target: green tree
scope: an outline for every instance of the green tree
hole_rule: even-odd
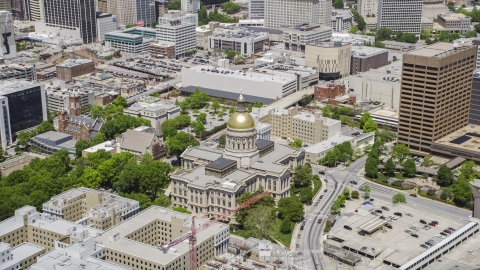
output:
[[[205,128],[203,123],[201,122],[197,122],[197,125],[195,126],[194,133],[195,133],[197,137],[201,137],[204,132],[205,132]]]
[[[102,178],[102,187],[108,188],[112,188],[115,182],[120,181],[120,176],[124,169],[128,167],[130,163],[136,165],[137,161],[136,157],[132,154],[128,152],[123,152],[114,155],[109,159],[103,162],[99,165],[97,170],[100,174]]]
[[[243,224],[246,229],[251,231],[254,237],[265,238],[269,237],[273,232],[276,224],[275,213],[275,208],[261,205],[256,206],[250,211],[248,213]]]
[[[333,3],[333,7],[335,7],[335,9],[342,9],[344,8],[344,4],[343,0],[334,0]]]
[[[370,187],[367,185],[365,185],[362,190],[364,193],[364,197],[365,199],[369,198],[370,194]]]
[[[465,33],[466,38],[475,38],[477,37],[477,33],[474,31],[469,31]]]
[[[206,113],[200,113],[196,118],[196,122],[199,123],[206,123],[207,115]]]
[[[454,179],[453,177],[453,173],[450,168],[449,168],[445,165],[441,165],[437,173],[437,176],[436,183],[441,186],[448,186],[452,184]]]
[[[212,99],[211,102],[212,102],[210,108],[215,112],[213,113],[217,113],[217,111],[221,106],[218,100],[219,99]]]
[[[293,182],[293,186],[298,189],[300,188],[309,187],[311,186],[312,176],[311,171],[312,173],[311,168],[306,165],[298,165],[294,170]]]
[[[308,94],[304,94],[299,102],[300,107],[301,106],[305,106],[311,103],[313,99],[313,97],[312,96]]]
[[[312,200],[314,195],[311,188],[303,188],[301,189],[300,190],[300,201],[303,203],[308,203],[312,202]]]
[[[191,120],[191,117],[187,114],[182,114],[177,116],[173,119],[176,121],[178,127],[181,128],[186,127],[190,124]]]
[[[120,95],[112,101],[112,104],[116,106],[120,106],[124,108],[128,106],[126,98]]]
[[[362,130],[364,126],[367,121],[372,119],[371,115],[369,114],[371,113],[366,112],[360,117],[359,122],[360,120],[360,127]]]
[[[392,159],[393,158],[389,158],[385,164],[384,169],[384,171],[385,175],[390,176],[394,176],[395,174],[396,167]]]
[[[292,228],[292,224],[288,217],[283,219],[280,228],[280,232],[284,234],[289,234],[291,232]]]
[[[160,196],[156,198],[153,203],[155,205],[164,207],[168,207],[170,206],[172,201],[171,200],[168,196]]]
[[[169,138],[175,136],[178,132],[178,122],[174,119],[168,119],[164,121],[161,126],[163,134],[163,135],[165,138]]]
[[[198,146],[199,142],[191,135],[184,132],[179,132],[174,136],[170,138],[167,139],[166,144],[167,150],[169,154],[173,154],[177,156],[177,158],[185,151],[188,146]]]
[[[181,1],[179,0],[175,0],[171,2],[168,2],[168,9],[171,10],[181,10]]]
[[[390,40],[391,39],[391,35],[392,33],[391,29],[385,27],[381,27],[383,28],[377,29],[376,34],[376,40],[382,41],[386,40]]]
[[[405,161],[403,165],[403,172],[404,176],[410,177],[410,178],[415,176],[416,172],[416,166],[415,161],[411,158]]]
[[[374,120],[370,119],[364,123],[363,130],[363,132],[374,132],[378,131],[378,126],[376,122]]]
[[[459,169],[460,175],[459,174],[459,179],[464,180],[468,182],[472,181],[473,179],[477,177],[478,173],[478,172],[476,169],[477,166],[476,165],[474,161],[469,160],[464,162],[463,162]]]
[[[347,6],[350,10],[352,7],[352,3],[350,2],[349,3],[348,1]]]
[[[433,163],[432,159],[431,161],[432,155],[433,154],[429,154],[425,156],[424,159],[424,161],[420,164],[423,166],[428,167],[432,165]]]
[[[100,150],[90,153],[87,154],[86,159],[91,168],[96,169],[100,166],[100,164],[109,159],[112,157],[111,153],[103,149],[100,149]]]
[[[295,147],[293,148],[298,148],[302,147],[302,140],[298,138],[295,138],[294,141],[290,142],[290,146]]]
[[[224,148],[226,143],[226,136],[227,135],[223,134],[219,137],[218,141],[219,147],[220,147]]]
[[[104,112],[102,107],[98,105],[93,105],[90,111],[91,116],[92,116],[93,119],[94,117],[94,119],[102,117]]]
[[[472,200],[472,191],[470,185],[465,181],[458,181],[455,185],[453,189],[453,193],[454,195],[455,201],[463,205]]]
[[[355,190],[351,192],[351,197],[354,199],[358,199],[359,197],[359,192],[356,190]]]
[[[143,165],[147,165],[155,161],[150,153],[146,152],[145,155],[144,153],[140,159],[140,164]]]
[[[101,133],[97,133],[92,140],[91,144],[96,145],[97,145],[106,141],[107,141],[105,134],[104,134],[100,132]]]
[[[278,207],[279,217],[285,219],[285,218],[289,218],[291,222],[296,222],[300,221],[304,214],[304,210],[303,205],[299,199],[298,197],[287,197],[280,199],[278,202]]]
[[[350,191],[347,187],[345,187],[342,193],[345,198],[346,199],[350,200],[349,199],[351,198]]]
[[[322,108],[322,115],[327,118],[331,118],[331,114],[332,114],[331,110],[328,106],[324,106],[326,107]]]
[[[354,34],[358,32],[359,30],[357,26],[353,25],[350,29],[349,32],[350,34]]]
[[[234,50],[227,50],[226,55],[227,58],[229,59],[233,59],[235,57],[236,53]]]
[[[394,194],[392,197],[392,203],[395,204],[402,203],[406,204],[407,202],[404,194],[399,192],[399,193]]]
[[[410,154],[410,149],[407,145],[403,144],[397,144],[392,147],[392,157],[396,159],[400,162],[402,162],[408,154],[409,156]]]
[[[82,151],[92,146],[93,145],[89,142],[85,140],[80,140],[76,142],[75,147],[76,153],[76,157],[78,158],[82,156]]]
[[[480,24],[476,24],[474,27],[476,32],[480,32]]]
[[[95,189],[100,187],[101,181],[101,177],[98,171],[94,169],[90,168],[86,168],[80,178],[80,180],[83,186],[85,186],[89,188],[93,188]]]
[[[40,125],[38,126],[36,130],[37,134],[41,134],[50,131],[55,131],[53,124],[48,121],[42,121]]]
[[[30,204],[38,209],[42,209],[43,203],[49,200],[50,199],[48,194],[43,191],[40,190],[36,190],[31,193],[30,192],[29,198]]]
[[[235,114],[236,108],[232,106],[230,107],[229,108],[229,115],[232,115],[234,112]]]
[[[141,165],[142,174],[140,190],[144,193],[150,192],[152,201],[156,198],[159,189],[167,186],[169,182],[169,175],[171,171],[170,165],[164,162],[155,161],[145,165]]]
[[[374,158],[368,157],[365,166],[365,171],[367,175],[368,176],[372,178],[376,178],[378,173],[378,161]]]
[[[222,3],[221,6],[222,9],[229,14],[235,13],[240,10],[241,10],[242,6],[236,3],[232,2],[224,2],[226,3]]]

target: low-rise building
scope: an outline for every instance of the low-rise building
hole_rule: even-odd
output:
[[[196,28],[198,25],[198,15],[196,12],[192,13],[175,10],[168,10],[168,13],[163,14],[163,16],[159,16],[158,19],[158,25],[156,26],[163,24],[170,24],[170,22],[174,21],[178,21],[191,23],[195,25]]]
[[[236,52],[236,54],[241,55],[245,57],[249,57],[253,54],[263,51],[263,46],[266,41],[268,41],[268,33],[264,32],[256,32],[250,31],[242,27],[231,29],[226,29],[216,28],[213,33],[213,35],[208,36],[208,50],[213,51],[218,49],[223,50],[232,50]]]
[[[376,29],[377,21],[377,17],[364,17],[365,25],[365,29],[366,31],[370,31],[372,29]]]
[[[470,28],[471,18],[461,13],[449,13],[445,14],[439,14],[437,19],[437,23],[432,27],[437,31],[447,31],[451,33],[457,33],[464,34],[471,29]]]
[[[0,242],[0,268],[5,270],[28,269],[32,264],[36,262],[37,258],[45,252],[45,248],[33,244],[27,243],[23,243],[12,248],[10,244],[2,242]]]
[[[109,192],[82,187],[80,188],[74,188],[53,197],[48,201],[43,204],[43,214],[45,218],[49,218],[53,220],[61,219],[92,227],[101,230],[105,230],[118,224],[138,214],[140,210],[139,202],[132,199],[125,198]]]
[[[307,44],[305,52],[306,65],[315,68],[319,73],[319,79],[327,81],[342,78],[350,75],[351,53],[352,44],[339,41],[333,42],[322,42],[314,44]]]
[[[134,27],[123,30],[110,32],[105,34],[105,46],[112,48],[117,48],[124,52],[132,53],[149,52],[149,46],[154,40],[156,36],[155,30],[151,28],[141,27]]]
[[[171,59],[175,59],[176,55],[175,50],[175,44],[174,42],[160,41],[156,41],[151,43],[150,44],[150,53],[153,55],[158,56],[156,57],[161,56]]]
[[[13,64],[0,64],[0,81],[4,80],[19,79],[23,79],[33,81],[37,79],[36,74],[36,69],[34,65],[28,64],[15,64],[11,63]]]
[[[157,127],[157,125],[161,125],[165,120],[174,118],[180,114],[180,107],[175,105],[167,100],[161,102],[160,98],[147,97],[141,99],[129,107],[124,109],[124,113],[137,117],[140,116],[151,121],[151,127]]]
[[[332,10],[331,23],[331,27],[332,27],[334,31],[348,31],[352,27],[353,21],[353,16],[349,9],[334,9]]]
[[[292,140],[299,138],[306,144],[310,145],[341,134],[341,122],[337,120],[322,117],[320,112],[311,113],[309,112],[301,112],[298,107],[291,107],[293,108],[286,109],[276,108],[269,111],[267,117],[262,117],[262,121],[271,125],[272,133],[272,137],[284,138]]]
[[[62,111],[69,107],[69,96],[75,94],[80,97],[80,106],[83,107],[89,105],[94,105],[95,103],[96,92],[87,88],[79,87],[75,87],[67,89],[59,89],[61,90],[54,89],[50,89],[49,90],[47,86],[46,94],[47,106],[49,110],[57,111]]]
[[[127,78],[120,76],[116,76],[110,73],[97,73],[95,74],[89,74],[81,76],[74,78],[74,85],[81,87],[90,87],[99,88],[104,91],[104,95],[105,94],[111,95],[114,99],[115,95],[114,91],[115,92],[126,98],[130,96],[138,94],[138,92],[146,87],[146,83],[145,80],[136,78]],[[109,100],[111,97],[106,96],[105,99]],[[96,103],[99,105],[100,100]]]
[[[238,26],[243,27],[264,27],[265,23],[265,20],[263,19],[242,19],[244,20],[239,20],[238,25]]]
[[[269,141],[271,137],[271,125],[266,123],[257,122],[255,126],[255,128],[257,135],[257,139],[262,140],[267,140]]]
[[[337,145],[347,141],[351,143],[352,148],[358,149],[358,151],[363,151],[363,148],[369,145],[373,145],[375,137],[374,131],[369,133],[363,133],[355,137],[353,136],[347,136],[343,135],[330,138],[305,148],[306,157],[306,161],[311,163],[316,164],[330,151]],[[342,161],[338,161],[339,163]]]
[[[95,237],[96,247],[105,251],[105,255],[101,254],[103,261],[121,265],[132,269],[132,264],[145,266],[145,269],[190,269],[190,246],[188,241],[183,241],[166,250],[159,249],[159,243],[167,244],[191,231],[191,224],[194,220],[196,226],[201,226],[210,220],[188,215],[158,206],[152,206],[134,217]],[[207,261],[227,251],[230,236],[228,225],[221,223],[216,223],[201,231],[196,234],[198,266],[202,265]],[[128,255],[128,260],[122,257]],[[140,267],[133,267],[135,270]]]
[[[351,65],[351,69],[350,74],[353,75],[358,73],[367,71],[370,69],[375,69],[379,68],[388,64],[388,57],[389,53],[388,50],[384,49],[366,46],[352,46]]]
[[[163,142],[158,135],[159,129],[158,131],[154,128],[145,128],[141,130],[135,129],[136,130],[129,129],[123,133],[116,139],[117,145],[117,152],[127,152],[131,153],[139,158],[147,153],[151,155],[153,159],[157,160],[164,156],[166,152],[165,146]]]
[[[48,131],[48,132],[36,135],[32,138],[29,143],[34,147],[41,151],[42,153],[51,154],[55,152],[59,151],[63,149],[67,150],[72,156],[76,154],[75,145],[78,140],[73,140],[71,135],[58,132],[54,131]]]
[[[319,84],[314,86],[314,99],[318,102],[324,101],[325,100],[334,99],[338,97],[343,96],[347,94],[346,89],[344,84],[337,81],[333,82],[328,82]]]
[[[201,26],[196,28],[196,46],[198,49],[207,50],[208,50],[208,37],[213,34],[213,29],[212,29],[208,26]]]
[[[93,61],[89,59],[69,59],[61,63],[56,66],[57,72],[57,77],[67,82],[72,82],[74,77],[80,76],[86,74],[91,73],[95,71],[95,66]]]
[[[386,40],[381,42],[385,45],[385,48],[390,49],[398,50],[403,51],[408,51],[414,49],[415,49],[415,44],[408,43],[402,42],[392,41]]]
[[[196,87],[200,87],[201,91],[207,92],[210,96],[235,100],[238,95],[242,92],[245,99],[249,102],[253,103],[259,101],[265,104],[269,104],[277,99],[285,97],[293,93],[298,90],[297,75],[284,73],[280,74],[276,74],[273,72],[256,72],[252,71],[244,72],[240,71],[236,72],[225,69],[217,68],[218,72],[212,71],[208,66],[198,66],[186,69],[182,69],[182,83],[183,87],[182,91],[186,94],[192,94]],[[269,88],[269,92],[264,90]]]
[[[175,44],[175,58],[183,57],[188,50],[192,50],[196,48],[196,25],[193,23],[179,20],[175,20],[164,24],[160,24],[156,26],[157,40],[160,42],[170,42]]]
[[[32,206],[25,206],[16,210],[13,217],[3,220],[0,224],[0,238],[3,242],[8,243],[12,247],[18,246],[25,242],[44,248],[47,252],[54,249],[61,243],[72,243],[83,240],[89,237],[102,233],[104,231],[87,226],[82,225],[74,222],[62,219],[54,219],[41,213],[37,212],[36,208]]]
[[[354,34],[338,32],[333,32],[332,35],[331,41],[336,42],[334,41],[345,43],[349,43],[353,45],[351,46],[362,46],[367,42],[374,44],[375,42],[375,36],[364,35],[358,34]]]
[[[90,153],[94,153],[99,151],[100,150],[105,150],[103,151],[108,152],[112,155],[116,154],[117,149],[115,141],[106,141],[88,148],[83,150],[82,152],[82,156],[85,156]]]
[[[292,29],[283,29],[283,41],[285,45],[285,49],[287,50],[305,52],[305,46],[313,42],[323,41],[327,41],[331,39],[332,33],[332,29],[331,27],[316,25],[302,25]]]

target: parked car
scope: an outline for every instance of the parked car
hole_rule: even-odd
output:
[[[431,221],[428,225],[432,227],[435,227],[436,225],[436,224],[432,222]]]
[[[474,254],[473,250],[468,250],[468,252],[470,255],[474,255]]]
[[[304,229],[304,225],[303,224],[300,228],[300,230],[303,230]]]
[[[380,213],[382,213],[382,210],[377,209],[376,211],[375,209],[375,212]]]
[[[407,229],[408,230],[403,231],[406,233],[410,233],[408,234],[413,233],[411,231]]]
[[[374,201],[374,199],[372,198],[370,198],[369,201]]]
[[[454,231],[452,232],[457,231],[453,228],[451,227],[447,228],[451,231]]]
[[[420,223],[422,224],[426,224],[428,223],[424,220],[420,220]]]
[[[380,208],[386,211],[389,211],[389,208],[385,206],[383,206]]]
[[[362,236],[365,236],[366,235],[365,232],[361,231],[359,231],[358,234]]]
[[[390,224],[387,224],[384,226],[390,229],[394,229],[393,228]]]
[[[425,244],[429,246],[433,246],[433,244],[429,242],[425,242]]]
[[[437,225],[439,224],[438,221],[433,221],[431,222]]]
[[[418,238],[419,236],[416,234],[411,234],[412,237]]]
[[[363,251],[367,250],[367,247],[365,246],[361,248],[361,251]]]
[[[413,217],[413,215],[409,213],[406,213],[407,216]]]
[[[440,234],[444,236],[448,236],[449,235],[444,232],[440,232]]]
[[[352,230],[352,228],[350,226],[346,225],[344,225],[344,228],[348,230]]]
[[[415,197],[417,197],[417,194],[410,194],[410,196]]]
[[[322,222],[322,218],[319,218],[317,222],[317,223],[321,223]]]
[[[398,212],[394,212],[394,215],[401,217],[403,216],[402,213]]]
[[[430,248],[427,246],[428,245],[422,244],[420,246],[426,249]]]
[[[446,229],[442,232],[450,234],[453,232],[448,229]]]

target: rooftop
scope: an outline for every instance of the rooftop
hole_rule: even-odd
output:
[[[67,252],[55,249],[40,258],[38,262],[31,266],[31,270],[130,270],[131,268],[124,267],[113,263],[108,262],[104,260],[92,258],[80,259],[74,256],[70,256]]]
[[[63,62],[59,64],[57,64],[57,67],[72,67],[81,65],[91,63],[93,63],[93,61],[89,59],[84,59],[80,58],[78,59],[68,59]]]
[[[284,84],[287,84],[296,79],[292,75],[284,73],[280,73],[272,72],[268,73],[248,71],[247,73],[233,71],[226,69],[216,68],[221,72],[215,73],[206,71],[212,69],[207,66],[197,66],[189,69],[194,71],[198,73],[204,73],[215,76],[220,76],[228,78],[236,79],[240,79],[259,82],[264,82],[266,81]],[[224,73],[222,75],[221,71],[229,71],[228,75]],[[242,75],[247,74],[244,76]]]
[[[120,148],[135,151],[137,152],[144,153],[148,147],[150,147],[152,142],[154,139],[156,135],[152,133],[143,132],[130,129],[128,129],[125,133],[121,134],[121,138],[119,142],[120,144]]]
[[[207,164],[206,163],[206,168],[219,170],[223,170],[226,168],[231,166],[232,165],[237,163],[237,161],[223,158],[220,158],[216,160]]]
[[[444,137],[434,142],[435,144],[439,144],[452,147],[459,148],[471,151],[475,151],[480,152],[480,126],[474,125],[469,125],[452,133],[451,133]]]
[[[314,123],[316,119],[322,119],[320,118],[316,118],[315,115],[307,112],[300,112],[294,116],[292,117],[295,119],[297,119]]]
[[[36,135],[35,138],[45,139],[50,140],[56,141],[64,139],[71,138],[71,135],[66,134],[54,131],[49,131],[44,133]]]
[[[128,239],[125,236],[156,220],[170,222],[175,219],[183,220],[183,228],[175,228],[175,231],[180,231],[180,229],[186,233],[190,230],[191,224],[191,215],[178,212],[165,208],[156,206],[152,206],[141,212],[135,216],[111,228],[102,234],[96,237],[95,241],[101,245],[116,251],[127,254],[164,265],[176,259],[182,255],[188,254],[190,249],[188,240],[181,242],[165,253],[154,246]],[[201,243],[212,236],[224,229],[226,225],[222,223],[218,223],[210,226],[209,228],[197,233],[197,243]],[[199,217],[195,217],[195,225],[200,226],[209,221]],[[112,240],[114,234],[119,234],[113,241]]]
[[[351,141],[355,138],[351,136],[340,135],[342,136],[333,137],[329,139],[319,142],[306,148],[305,147],[305,152],[314,153],[320,153],[330,149],[333,148],[336,144],[340,144],[346,141]]]
[[[178,176],[185,179],[190,181],[190,185],[195,185],[199,186],[204,187],[211,185],[220,185],[226,187],[224,184],[228,182],[236,184],[227,186],[231,188],[236,189],[241,182],[248,179],[253,176],[256,172],[250,170],[238,169],[229,174],[223,178],[219,178],[212,175],[206,175],[205,171],[206,165],[202,165],[197,167],[190,171],[179,171]]]
[[[360,58],[369,57],[375,55],[376,55],[387,52],[388,54],[388,50],[380,48],[378,48],[367,46],[352,46],[351,51],[352,55],[355,57]]]
[[[40,83],[27,81],[25,80],[2,80],[4,81],[0,81],[0,95],[4,95],[12,93],[30,88],[41,85]]]
[[[451,21],[456,21],[462,19],[471,18],[461,13],[447,13],[445,14],[439,14],[438,16],[443,18],[444,20]]]
[[[246,39],[267,39],[268,37],[268,33],[264,32],[256,32],[252,30],[248,30],[247,28],[243,27],[236,27],[238,28],[230,29],[216,28],[213,33],[213,37],[220,38],[226,38],[230,40],[236,40],[240,41]]]
[[[450,55],[472,47],[471,45],[463,45],[458,46],[458,42],[457,44],[451,43],[439,42],[434,44],[410,51],[405,55],[411,55],[427,57],[443,58]]]
[[[110,141],[106,141],[94,146],[88,148],[83,150],[84,151],[88,153],[93,153],[98,151],[101,149],[105,150],[107,152],[113,151],[114,147]]]
[[[12,259],[4,263],[0,263],[3,269],[8,269],[18,263],[20,263],[26,259],[32,256],[40,253],[44,251],[46,249],[45,248],[26,242],[16,246],[10,250],[10,251],[12,255]],[[8,244],[0,241],[0,248],[4,249],[1,246],[11,246]]]

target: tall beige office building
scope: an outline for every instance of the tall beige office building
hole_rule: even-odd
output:
[[[131,24],[136,25],[137,21],[137,17],[136,0],[112,0],[107,2],[107,13],[116,14],[117,26]],[[98,8],[104,8],[104,3],[98,3]]]
[[[398,126],[398,142],[408,145],[413,153],[424,155],[430,152],[432,143],[448,134],[468,125],[473,73],[475,65],[476,53],[476,46],[461,46],[451,43],[437,43],[432,45],[417,49],[404,54],[400,100],[400,108]]]
[[[0,0],[0,10],[2,10],[11,11],[11,7],[10,0]]]
[[[44,20],[44,7],[43,0],[31,0],[29,1],[30,9],[30,19],[31,21]]]
[[[351,55],[351,44],[339,41],[334,42],[319,42],[316,44],[307,44],[305,47],[305,60],[307,66],[315,68],[319,73],[319,79],[327,81],[342,78],[350,75]]]

